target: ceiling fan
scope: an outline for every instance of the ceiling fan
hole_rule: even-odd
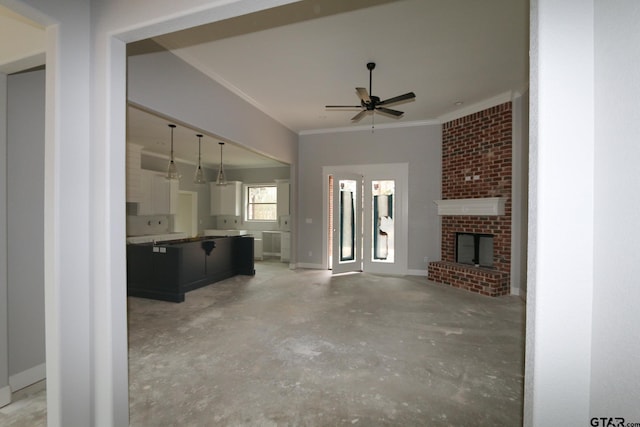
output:
[[[358,87],[357,86],[356,91],[361,101],[360,105],[353,106],[341,105],[326,105],[325,108],[349,109],[354,108],[363,110],[351,119],[354,122],[359,120],[363,117],[370,111],[377,111],[391,116],[397,118],[403,115],[404,112],[388,108],[386,106],[415,99],[415,94],[411,92],[384,100],[381,101],[379,97],[371,94],[372,90],[372,72],[376,65],[373,61],[366,64],[369,71],[370,77],[369,93],[366,88]]]

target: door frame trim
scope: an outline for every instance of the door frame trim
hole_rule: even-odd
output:
[[[367,186],[371,179],[384,179],[388,177],[396,180],[396,184],[402,193],[398,197],[397,204],[398,224],[396,240],[396,261],[394,265],[384,264],[385,269],[393,271],[382,272],[378,269],[372,270],[366,266],[371,263],[363,262],[363,268],[365,272],[369,272],[385,274],[397,274],[404,275],[408,274],[408,188],[409,184],[408,177],[408,163],[390,163],[386,164],[375,164],[328,166],[322,166],[323,210],[322,215],[323,219],[322,248],[322,269],[329,269],[328,250],[328,238],[327,231],[329,226],[328,209],[328,176],[342,173],[350,173],[364,176],[364,185]],[[371,221],[363,220],[365,225]]]
[[[191,227],[190,234],[193,236],[197,236],[199,230],[198,215],[198,192],[196,191],[183,190],[179,190],[178,195],[187,195],[191,196]],[[178,196],[178,204],[180,204]]]

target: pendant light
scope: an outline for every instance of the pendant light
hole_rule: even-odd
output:
[[[225,142],[219,142],[220,148],[220,164],[218,172],[216,181],[216,185],[222,186],[227,185],[227,182],[225,173],[223,167],[223,159],[222,154],[224,143]]]
[[[198,162],[194,177],[194,183],[197,184],[205,184],[206,182],[204,172],[201,166],[201,138],[204,136],[201,134],[197,134],[198,142]]]
[[[169,180],[179,180],[180,176],[174,161],[173,139],[173,135],[174,129],[177,125],[171,124],[167,125],[171,128],[171,136],[170,161],[167,170],[167,174],[166,178]]]

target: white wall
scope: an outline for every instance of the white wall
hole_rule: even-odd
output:
[[[11,391],[9,385],[8,350],[8,315],[7,294],[8,290],[7,285],[7,244],[0,244],[0,407],[9,403],[11,399]],[[0,176],[6,177],[6,155],[7,151],[6,142],[7,77],[4,73],[0,73]],[[0,242],[6,242],[7,236],[7,225],[6,220],[7,214],[6,185],[0,185]]]
[[[198,197],[198,231],[199,233],[208,228],[215,228],[215,220],[210,214],[210,194],[209,185],[198,185],[193,183],[193,177],[196,169],[195,165],[176,161],[177,166],[182,178],[179,182],[179,191],[192,191],[197,193]],[[141,165],[143,169],[153,170],[161,172],[166,172],[168,160],[160,157],[146,155],[148,154],[142,153]],[[203,168],[208,180],[212,180],[215,176],[216,171],[209,169]]]
[[[624,417],[627,424],[640,421],[639,390],[640,374],[638,308],[640,297],[637,243],[640,239],[637,213],[640,206],[640,181],[636,166],[640,163],[640,120],[638,73],[640,61],[640,6],[635,0],[607,1],[570,1],[539,0],[532,2],[531,139],[529,282],[527,313],[527,346],[525,384],[525,425],[591,425],[591,417]],[[565,256],[569,247],[572,256]]]
[[[594,217],[594,96],[593,87],[594,65],[593,39],[594,35],[592,2],[581,0],[533,0],[531,17],[530,158],[529,240],[525,391],[525,426],[589,425],[589,413],[592,328],[594,245],[593,241]]]
[[[276,0],[222,2],[210,0],[157,1],[153,4],[123,0],[97,0],[90,3],[78,0],[10,0],[11,7],[47,27],[47,133],[45,163],[45,236],[47,327],[48,426],[83,425],[127,426],[128,422],[124,235],[125,151],[125,46],[121,40],[135,40],[284,3]],[[619,164],[605,164],[613,153],[605,149],[594,173],[592,122],[593,55],[580,49],[592,40],[593,16],[590,1],[533,0],[532,5],[531,165],[530,248],[527,336],[526,424],[530,425],[586,425],[589,413],[590,376],[591,354],[591,298],[593,265],[592,234],[612,252],[596,268],[598,293],[604,290],[603,270],[612,256],[621,259],[621,271],[612,277],[619,279],[630,272],[628,244],[615,248],[604,234],[602,210],[593,224],[593,181],[597,178],[597,201],[619,197],[617,192],[607,197],[602,189],[608,182],[634,184],[628,169],[638,147],[624,144],[632,152],[629,159],[614,158]],[[619,286],[614,284],[611,300],[597,302],[594,332],[611,329],[601,316],[624,299]],[[628,381],[617,371],[603,382],[603,367],[607,365],[606,355],[594,353],[593,382],[602,385]],[[624,323],[614,335],[616,348],[624,347],[630,340],[620,341],[620,335],[635,337],[637,323],[628,321],[638,310],[624,312]],[[555,246],[566,241],[576,242],[576,259],[554,262]],[[570,189],[561,183],[569,164],[579,179],[573,180]],[[637,379],[637,365],[633,361],[625,368]],[[625,110],[622,119],[635,120],[636,113]],[[621,3],[623,12],[633,12],[629,0]],[[622,76],[628,81],[634,68],[629,66]],[[598,151],[611,139],[598,138]],[[630,33],[635,38],[637,28],[630,24]],[[627,142],[633,128],[622,136]],[[604,0],[597,4],[610,7]]]
[[[640,162],[640,27],[640,3],[636,0],[622,0],[614,2],[597,0],[595,6],[595,151],[594,280],[590,416],[595,417],[612,416],[625,418],[627,422],[640,422],[640,325],[638,321],[640,310],[640,258],[638,248],[640,240],[640,173],[638,169]]]
[[[91,218],[91,197],[97,193],[102,197],[108,192],[96,185],[99,181],[91,177],[92,168],[91,153],[95,147],[91,144],[90,121],[91,104],[90,59],[95,50],[91,46],[89,3],[82,1],[50,1],[45,3],[35,0],[10,2],[11,9],[46,27],[47,48],[46,93],[44,232],[41,240],[45,255],[45,275],[47,392],[47,409],[48,425],[90,425],[94,394],[92,390],[96,377],[91,369],[104,372],[107,367],[92,363],[92,335],[93,315],[100,312],[99,307],[92,304],[92,253],[90,223],[105,224],[104,216]],[[102,336],[116,344],[107,329]],[[103,155],[97,155],[101,162],[108,158]],[[102,272],[98,272],[98,276],[107,276]],[[126,343],[126,334],[121,339]]]
[[[45,315],[44,292],[44,249],[42,243],[44,232],[44,163],[45,111],[45,70],[10,75],[7,79],[8,94],[7,101],[7,243],[8,322],[9,376],[12,392],[45,378]]]
[[[301,135],[299,148],[298,207],[296,215],[298,227],[298,263],[322,265],[323,242],[325,234],[323,219],[323,188],[322,167],[363,164],[409,163],[408,208],[408,269],[426,272],[425,255],[431,260],[440,260],[440,223],[434,201],[441,198],[441,162],[442,132],[439,123],[409,127],[385,128],[377,127],[373,134],[370,129],[354,131],[305,134]]]
[[[45,162],[45,232],[43,238],[45,250],[45,293],[47,332],[47,421],[49,426],[101,425],[112,426],[128,426],[127,342],[126,331],[125,184],[126,51],[123,40],[131,41],[290,2],[286,0],[242,0],[221,2],[212,0],[158,1],[152,4],[119,0],[86,1],[80,0],[0,0],[4,4],[47,28],[47,84]]]
[[[297,153],[297,135],[224,87],[169,52],[161,50],[150,53],[130,56],[128,60],[128,100],[144,108],[158,112],[211,134],[235,143],[289,164],[295,164]]]
[[[516,97],[513,101],[513,130],[512,153],[512,228],[511,245],[512,249],[511,256],[511,293],[526,299],[527,283],[527,258],[528,222],[528,176],[529,166],[528,162],[529,148],[529,95],[526,91],[522,96]]]
[[[278,179],[291,179],[289,166],[283,166],[281,167],[239,168],[225,169],[228,179],[231,180],[240,181],[244,183],[271,183]]]

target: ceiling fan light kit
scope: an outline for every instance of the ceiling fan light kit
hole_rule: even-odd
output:
[[[358,121],[369,112],[380,112],[395,118],[401,117],[404,112],[386,107],[389,105],[414,100],[416,96],[412,91],[404,94],[383,100],[378,97],[373,95],[372,86],[372,73],[376,65],[373,61],[366,64],[369,71],[369,92],[366,88],[356,87],[356,92],[361,101],[359,105],[354,106],[350,105],[326,105],[325,108],[334,109],[361,109],[361,111],[350,120],[354,122]]]

